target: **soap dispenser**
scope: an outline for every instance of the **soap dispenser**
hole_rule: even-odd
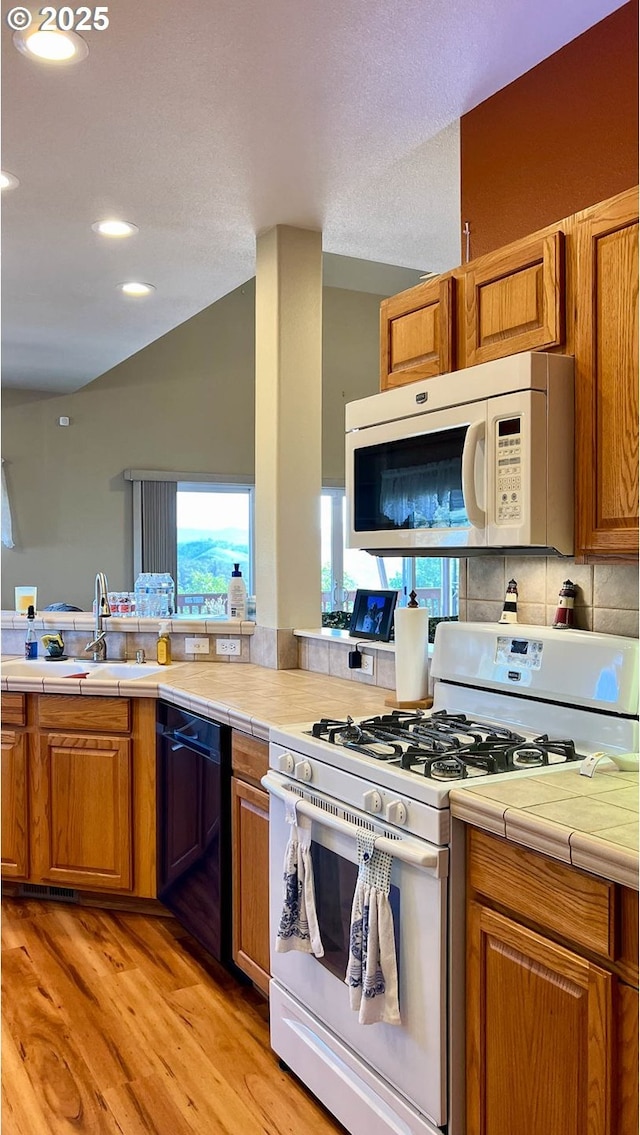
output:
[[[170,623],[167,619],[159,621],[159,632],[156,647],[156,652],[157,662],[161,665],[167,665],[171,663],[171,656]]]
[[[244,620],[246,617],[246,609],[247,595],[246,586],[240,570],[239,563],[235,563],[228,590],[228,614],[230,618]]]

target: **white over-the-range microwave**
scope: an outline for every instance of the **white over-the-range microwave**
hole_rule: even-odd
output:
[[[526,352],[408,385],[346,404],[346,488],[348,511],[348,546],[380,555],[423,556],[466,556],[499,552],[571,555],[574,549],[574,358],[540,352]]]

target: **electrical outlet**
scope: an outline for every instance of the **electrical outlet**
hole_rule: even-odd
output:
[[[374,664],[375,660],[373,655],[361,653],[362,662],[361,667],[361,672],[372,677],[374,676]]]
[[[241,642],[236,639],[230,639],[216,638],[216,653],[219,655],[228,655],[239,656],[241,653]]]
[[[209,654],[209,641],[208,637],[187,637],[185,640],[185,653],[190,654]]]

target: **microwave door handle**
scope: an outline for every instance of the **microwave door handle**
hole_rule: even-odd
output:
[[[485,420],[480,420],[471,424],[467,431],[462,456],[462,488],[467,516],[470,522],[475,528],[482,529],[486,528],[486,513],[478,504],[476,493],[474,472],[475,468],[475,457],[478,445],[485,436]]]

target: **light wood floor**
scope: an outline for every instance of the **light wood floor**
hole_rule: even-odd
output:
[[[2,1135],[240,1135],[333,1135],[344,1132],[293,1077],[281,1071],[268,1043],[267,1005],[252,987],[240,985],[171,920],[64,904],[3,898],[2,907]]]

